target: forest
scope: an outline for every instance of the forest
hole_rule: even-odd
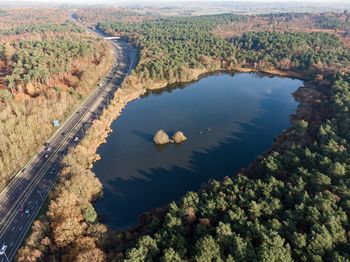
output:
[[[227,17],[201,17],[195,18],[151,21],[140,24],[118,23],[101,24],[100,26],[108,31],[113,30],[132,39],[136,38],[136,44],[140,46],[146,59],[138,68],[141,77],[161,79],[171,77],[168,71],[180,76],[182,67],[206,67],[203,57],[208,57],[238,65],[260,69],[270,68],[286,71],[298,71],[309,77],[321,74],[322,78],[309,83],[320,93],[327,97],[314,107],[315,119],[298,119],[294,122],[293,133],[285,143],[288,150],[274,150],[258,158],[253,167],[230,178],[219,181],[211,181],[198,192],[190,192],[177,203],[171,203],[165,216],[155,217],[149,227],[150,234],[140,238],[133,248],[126,251],[125,261],[291,261],[344,261],[350,258],[348,223],[350,207],[349,195],[349,139],[348,130],[350,122],[347,115],[350,93],[350,74],[339,74],[350,62],[349,52],[337,36],[324,32],[248,32],[225,41],[212,33],[213,26],[226,22]],[[319,19],[319,26],[323,28],[333,27],[331,19],[324,16]],[[242,17],[234,17],[237,21],[241,21]]]
[[[303,33],[319,32],[332,33],[330,34],[335,35],[341,39],[344,45],[350,48],[350,22],[349,24],[350,14],[346,10],[342,13],[285,13],[262,14],[247,16],[247,21],[244,22],[220,24],[214,29],[214,33],[219,36],[226,38],[232,38],[233,36],[240,37],[243,33],[254,32],[278,32],[282,33],[287,32],[305,32]]]
[[[19,34],[28,33],[44,33],[49,31],[56,32],[70,32],[81,33],[82,29],[80,28],[68,21],[65,22],[61,24],[53,23],[36,24],[26,25],[25,25],[14,27],[7,29],[0,29],[0,36],[19,35]]]
[[[15,35],[16,31],[19,32],[23,32],[31,28],[36,28],[52,26],[58,26],[63,24],[67,22],[68,15],[67,10],[60,8],[41,8],[17,7],[15,8],[0,8],[0,30],[3,32],[13,32]]]
[[[222,181],[212,181],[198,192],[189,192],[177,203],[171,203],[169,209],[161,220],[156,217],[150,225],[151,234],[141,237],[134,248],[127,250],[126,261],[290,261],[346,261],[350,259],[349,228],[350,196],[348,171],[350,167],[348,147],[349,147],[350,137],[347,131],[350,126],[348,112],[350,93],[350,74],[336,74],[329,80],[330,84],[326,91],[330,100],[321,106],[328,109],[329,116],[318,125],[318,130],[310,130],[317,127],[311,125],[305,120],[298,121],[293,128],[296,132],[296,137],[315,132],[314,139],[305,143],[299,143],[298,139],[294,137],[286,152],[272,151],[258,159],[254,167]]]
[[[88,41],[80,41],[77,39],[58,39],[48,41],[25,41],[15,42],[9,45],[5,45],[4,50],[6,62],[10,65],[11,75],[5,77],[8,89],[15,89],[18,83],[22,82],[27,84],[35,82],[46,83],[51,75],[56,74],[62,74],[68,71],[68,68],[73,59],[90,55],[93,53],[93,49],[92,40]],[[8,54],[11,54],[11,50],[17,50],[14,56],[8,57]]]
[[[61,13],[53,14],[48,11],[42,10],[43,19],[38,15],[36,10],[26,9],[27,22],[35,19],[36,23],[24,23],[16,26],[16,16],[8,14],[6,23],[8,28],[0,30],[1,39],[0,44],[0,172],[0,191],[4,188],[11,178],[29,159],[33,154],[55,130],[51,123],[55,119],[64,120],[83,98],[95,87],[97,82],[107,73],[113,62],[113,55],[110,51],[111,46],[105,42],[85,34],[83,30],[69,22],[61,22]]]
[[[341,20],[334,16],[322,14],[315,17],[316,26],[322,29],[340,29],[345,24]],[[349,21],[349,17],[347,16],[345,23],[346,23]]]
[[[195,68],[204,66],[208,66],[208,57],[215,57],[218,61],[226,59],[233,63],[235,62],[235,48],[224,40],[215,36],[210,32],[212,28],[221,23],[229,23],[237,21],[245,21],[246,17],[234,15],[223,15],[219,16],[205,16],[197,18],[179,18],[161,19],[149,21],[142,23],[116,23],[112,22],[106,23],[102,23],[99,25],[102,29],[112,33],[117,32],[120,34],[125,35],[131,40],[135,39],[137,45],[141,47],[145,58],[146,62],[141,64],[137,69],[143,72],[143,77],[147,80],[148,78],[157,79],[181,79],[186,67]]]
[[[245,16],[227,15],[209,16],[190,18],[159,19],[142,23],[131,23],[109,22],[99,24],[100,28],[108,32],[124,36],[133,41],[141,48],[141,62],[136,70],[140,77],[146,81],[150,79],[167,80],[173,82],[186,78],[186,69],[191,68],[232,69],[238,66],[253,66],[260,69],[277,69],[286,71],[290,70],[304,72],[309,69],[311,76],[315,68],[342,68],[348,63],[349,53],[339,38],[331,34],[323,32],[314,32],[310,33],[296,32],[248,32],[232,38],[228,41],[217,36],[211,32],[217,25],[238,22],[245,22],[249,19]]]
[[[72,261],[106,261],[218,261],[350,261],[349,229],[350,207],[350,154],[349,116],[350,94],[349,51],[339,36],[328,32],[297,32],[293,30],[282,32],[272,30],[248,32],[224,38],[215,32],[222,25],[234,23],[249,23],[251,17],[235,15],[163,18],[132,22],[101,21],[98,26],[109,33],[125,37],[140,49],[140,62],[131,76],[139,81],[144,89],[148,80],[171,83],[185,81],[189,70],[235,70],[246,69],[262,71],[271,70],[302,74],[305,84],[294,94],[300,105],[295,115],[291,116],[292,127],[278,137],[271,150],[258,157],[249,167],[220,181],[210,181],[197,192],[188,192],[180,201],[171,203],[166,210],[152,216],[151,220],[136,229],[117,232],[109,230],[97,220],[91,202],[98,197],[102,186],[87,169],[92,158],[87,148],[96,146],[96,133],[106,127],[102,124],[106,115],[95,123],[80,147],[76,147],[65,159],[66,167],[62,173],[60,182],[53,193],[47,214],[33,225],[33,232],[18,254],[18,261],[25,261],[28,257],[32,259]],[[292,21],[300,17],[291,14],[270,18],[284,21]],[[83,188],[79,186],[84,174],[86,179]],[[124,85],[119,92],[129,91]],[[117,107],[118,99],[111,106]]]
[[[240,53],[248,64],[254,64],[258,63],[260,68],[271,66],[278,69],[285,70],[291,70],[304,72],[312,67],[325,68],[329,69],[330,67],[337,68],[342,68],[347,65],[350,57],[348,50],[344,48],[340,39],[331,34],[320,32],[305,33],[297,32],[289,33],[271,32],[245,33],[241,36],[232,38],[231,41],[235,47],[239,49]]]

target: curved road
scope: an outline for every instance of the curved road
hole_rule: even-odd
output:
[[[136,51],[128,44],[120,40],[111,40],[114,48],[114,52],[116,56],[115,63],[109,75],[105,77],[103,81],[86,99],[80,106],[61,126],[47,141],[48,145],[42,147],[39,151],[13,179],[10,183],[0,194],[0,250],[3,245],[8,245],[4,254],[0,256],[0,262],[12,261],[16,253],[37,215],[40,209],[46,200],[49,193],[58,178],[57,174],[60,169],[60,161],[67,152],[69,148],[77,144],[84,135],[85,130],[90,126],[92,121],[100,115],[105,107],[107,107],[114,94],[126,76],[136,66]],[[94,31],[101,36],[105,36],[101,31]]]

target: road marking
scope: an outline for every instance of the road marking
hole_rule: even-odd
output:
[[[14,231],[15,227],[14,225],[11,231],[11,232]]]
[[[34,161],[30,164],[34,167],[38,164],[42,166],[39,171],[39,176],[34,177],[34,181],[32,180],[28,190],[31,193],[27,194],[21,195],[17,198],[15,205],[19,202],[23,208],[23,203],[25,203],[34,191],[33,191],[43,177],[50,167],[52,167],[52,163],[48,164],[47,165],[48,161],[44,162],[39,160],[40,161]],[[110,74],[111,81],[109,81],[107,85],[103,91],[104,92],[108,92],[105,89],[109,88],[109,92],[115,92],[118,88],[120,84],[124,79],[118,79],[127,74],[123,74],[120,76]],[[62,141],[61,141],[53,135],[49,141],[53,141],[58,143],[57,149],[55,153],[57,153],[58,149],[70,146],[71,142],[67,137]],[[89,99],[86,100],[86,105],[89,105],[88,108],[95,108],[99,105],[101,105],[101,93],[95,92],[93,95],[95,100],[88,103]],[[69,135],[76,131],[82,119],[93,119],[91,115],[89,117],[86,113],[78,119],[69,126],[68,126],[71,130]],[[59,178],[55,176],[55,179],[49,179],[48,184],[49,182],[48,193],[55,183],[55,181]],[[14,222],[15,217],[11,215],[11,219],[9,219],[6,228],[7,231],[9,224]],[[125,67],[124,70],[129,72],[132,69],[133,61],[130,62],[129,68]],[[49,160],[57,161],[57,154],[52,154]],[[19,231],[27,231],[27,225],[20,227]],[[15,243],[15,249],[17,249],[21,241],[17,242],[19,243]],[[4,234],[5,230],[0,230],[1,237]],[[34,213],[38,213],[38,210],[34,210],[33,215],[33,220],[35,217]],[[7,192],[6,190],[1,192],[1,196]],[[14,188],[20,183],[14,183]],[[25,236],[20,233],[21,239]],[[122,54],[123,55],[119,57],[124,57],[126,55]],[[28,217],[31,217],[31,214],[28,214]],[[128,54],[128,50],[126,50],[126,54]],[[30,224],[33,222],[32,218]],[[20,187],[23,188],[24,184]],[[21,217],[24,215],[21,213]],[[11,254],[11,260],[13,255]],[[115,73],[115,70],[112,72]],[[0,222],[1,224],[3,221]],[[102,115],[98,114],[100,116]]]
[[[10,246],[11,248],[13,244],[13,240],[10,244]]]
[[[43,173],[42,174],[50,167],[50,163],[48,166],[47,164],[48,162],[45,162],[41,168],[39,173]],[[71,134],[76,128],[76,127],[80,122],[82,118],[81,117],[74,123],[76,124],[72,123],[73,125],[70,132]],[[59,142],[58,148],[59,148],[65,145],[65,144],[68,140],[67,136],[63,141]],[[86,103],[88,103],[89,99],[95,95],[99,96],[101,94],[99,94],[95,91],[90,97],[85,100]],[[49,139],[50,143],[52,141],[54,141],[58,139],[56,136],[56,139],[52,137],[55,137],[55,134]],[[40,177],[35,177],[35,182],[40,180],[41,179],[43,175],[38,176]],[[69,123],[70,120],[74,118],[68,118],[65,123]],[[1,195],[5,193],[6,193],[7,188],[1,192]],[[35,186],[34,181],[30,187],[31,188]],[[33,166],[36,166],[34,165],[41,162],[37,161],[36,161],[36,163],[34,162]],[[18,183],[18,182],[16,182],[15,181],[14,186],[15,188]],[[56,157],[54,154],[54,157],[50,157],[50,159],[53,158],[57,158],[57,154]],[[23,196],[23,198],[28,198],[28,196]],[[21,189],[23,188],[23,185],[22,184]],[[70,125],[66,126],[69,127],[69,126]],[[41,171],[45,170],[44,171],[44,172]],[[40,152],[39,155],[40,157]]]

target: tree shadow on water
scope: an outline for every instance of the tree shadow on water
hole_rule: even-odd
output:
[[[131,130],[131,133],[144,140],[148,142],[149,142],[153,143],[153,139],[154,135],[152,135],[152,134],[137,130]]]
[[[139,215],[144,212],[156,207],[164,206],[172,201],[177,201],[188,191],[195,191],[199,189],[201,185],[211,179],[221,179],[226,176],[232,176],[241,168],[247,166],[254,158],[265,150],[271,145],[274,134],[267,132],[261,133],[261,126],[254,124],[240,124],[242,132],[238,133],[232,133],[216,145],[208,148],[201,152],[193,151],[190,159],[185,167],[175,165],[168,169],[160,167],[147,170],[138,170],[141,178],[137,178],[126,180],[117,178],[112,181],[108,181],[108,187],[113,188],[110,190],[105,187],[104,198],[96,203],[96,208],[98,212],[104,214],[102,222],[107,223],[111,228],[120,229],[137,224]]]

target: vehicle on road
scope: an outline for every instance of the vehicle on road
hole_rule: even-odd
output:
[[[75,142],[79,141],[79,137],[76,136],[74,139],[74,143]]]
[[[49,158],[47,157],[50,155],[46,154],[44,156],[45,158]]]
[[[0,255],[4,255],[5,252],[7,248],[7,245],[3,244],[0,250]]]
[[[30,207],[25,208],[25,211],[24,211],[27,216],[29,214],[31,210]]]
[[[50,170],[49,174],[52,175],[56,174],[56,169],[54,168]]]
[[[68,149],[66,148],[60,151],[61,156],[62,155],[66,155],[68,153]]]
[[[50,152],[52,148],[53,147],[49,146],[46,148],[46,151]]]

